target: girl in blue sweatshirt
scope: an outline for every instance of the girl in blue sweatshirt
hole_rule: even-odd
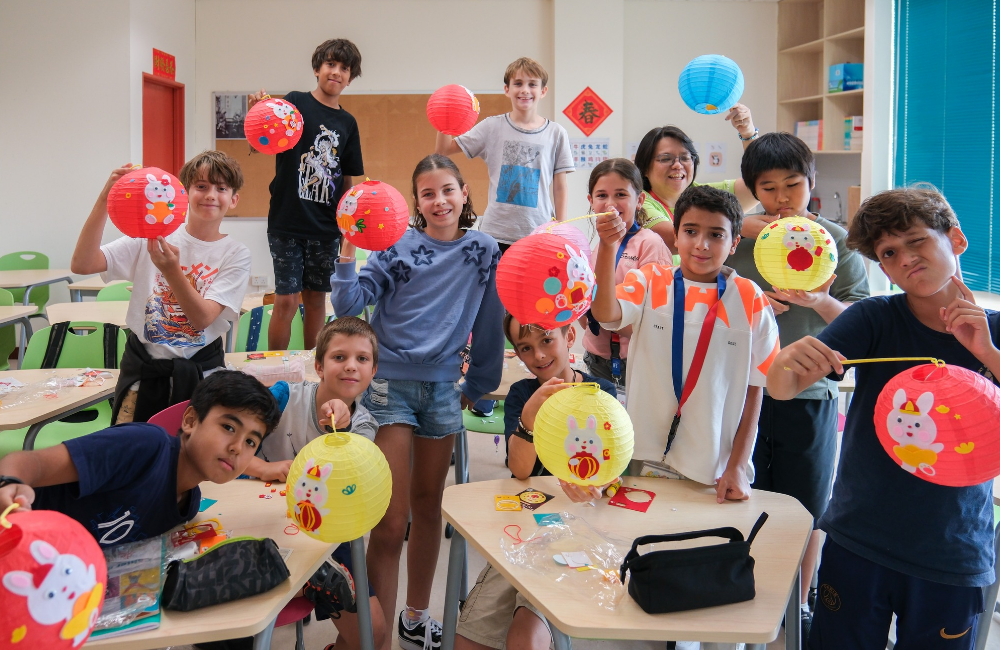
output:
[[[402,648],[440,647],[441,626],[427,612],[441,537],[441,500],[454,445],[454,435],[464,430],[461,411],[500,385],[503,360],[503,310],[496,291],[495,274],[500,255],[497,242],[487,234],[469,229],[477,220],[460,171],[450,158],[435,154],[422,159],[411,177],[415,211],[411,226],[394,246],[369,257],[359,276],[355,269],[355,246],[344,238],[332,283],[332,301],[336,314],[358,314],[369,304],[376,307],[372,322],[379,341],[379,367],[362,403],[380,424],[375,440],[390,465],[393,480],[392,495],[386,515],[371,533],[368,560],[370,581],[382,600],[388,629],[392,629],[400,558],[410,512],[414,513],[408,540],[408,576],[406,609],[400,613],[397,628]],[[472,333],[471,363],[462,384],[460,354]]]

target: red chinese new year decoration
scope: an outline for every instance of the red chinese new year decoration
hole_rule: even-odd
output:
[[[122,233],[130,237],[151,239],[161,236],[165,237],[175,231],[185,221],[188,205],[188,196],[186,190],[175,176],[155,167],[136,169],[121,178],[113,185],[108,197],[108,212],[111,220]]]
[[[438,89],[429,98],[426,109],[428,119],[433,127],[438,131],[447,135],[456,136],[464,134],[475,125],[480,113],[480,103],[473,93],[463,86],[455,84],[449,84]]]
[[[337,211],[337,222],[341,232],[351,243],[360,248],[371,251],[379,251],[387,249],[400,239],[408,226],[409,216],[407,203],[401,194],[389,184],[379,181],[366,180],[350,189],[342,198]]]
[[[107,582],[106,562],[100,547],[86,529],[73,519],[54,511],[14,512],[0,516],[0,612],[0,650],[31,649],[65,649],[80,648],[89,636],[100,612]]]
[[[561,327],[575,321],[589,309],[596,287],[594,274],[582,251],[565,238],[554,234],[543,233],[530,235],[513,244],[501,258],[497,268],[497,290],[504,307],[523,325],[533,324],[546,329]]]
[[[249,144],[262,153],[273,155],[293,148],[301,137],[303,129],[302,115],[293,104],[283,99],[275,99],[266,94],[263,99],[257,102],[248,112],[244,121],[244,132]]]
[[[1000,419],[1000,390],[991,381],[979,374],[958,366],[946,365],[942,363],[916,366],[897,375],[882,390],[876,405],[874,418],[878,439],[890,457],[905,470],[920,478],[936,484],[955,487],[976,485],[1000,475],[1000,438],[996,434],[996,426]]]
[[[175,80],[176,70],[176,57],[160,50],[153,48],[153,75],[163,77],[171,80]]]
[[[575,126],[577,126],[588,138],[613,111],[588,85],[566,108],[563,112]]]

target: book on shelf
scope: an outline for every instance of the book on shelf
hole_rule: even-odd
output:
[[[805,142],[809,148],[815,151],[821,150],[823,139],[823,120],[812,120],[810,121],[800,121],[796,123],[795,130],[795,135]]]
[[[863,138],[863,116],[847,116],[844,121],[845,123],[845,136],[844,149],[847,151],[861,151]]]

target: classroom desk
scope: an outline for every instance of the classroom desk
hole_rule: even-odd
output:
[[[70,269],[25,269],[23,270],[8,270],[0,271],[0,288],[7,289],[17,289],[24,288],[23,305],[27,307],[30,303],[30,294],[34,288],[66,281],[68,284],[72,281]],[[23,330],[21,337],[21,346],[27,346],[27,330]]]
[[[100,275],[95,275],[72,283],[68,286],[72,302],[81,302],[83,296],[93,297],[97,295],[101,290],[107,286],[116,284],[127,281],[121,280],[106,283],[102,280]]]
[[[796,624],[786,627],[786,648],[799,648],[799,566],[812,529],[812,517],[793,497],[755,489],[748,501],[716,504],[715,489],[687,481],[646,478],[627,478],[626,485],[654,491],[656,495],[646,514],[608,506],[604,500],[595,507],[569,502],[553,477],[534,477],[526,481],[504,479],[451,486],[445,489],[442,506],[443,517],[457,529],[451,543],[445,604],[443,650],[452,650],[458,613],[459,583],[465,560],[466,540],[549,619],[557,649],[571,647],[569,637],[665,641],[670,640],[765,643],[775,640],[784,615]],[[694,531],[732,525],[747,534],[762,511],[770,515],[752,546],[755,568],[756,599],[722,607],[648,616],[626,593],[614,613],[577,597],[537,572],[507,563],[499,543],[504,525],[519,524],[524,539],[536,528],[531,511],[499,512],[489,507],[497,494],[515,494],[530,486],[556,496],[534,512],[567,511],[628,541],[644,534]]]
[[[257,307],[263,306],[263,294],[258,294],[254,295],[249,295],[244,298],[241,307],[241,315]],[[326,314],[327,318],[334,316],[332,304],[328,298],[325,302],[326,308]]]
[[[85,644],[87,648],[112,648],[116,650],[142,650],[244,637],[255,636],[254,650],[269,648],[271,635],[276,617],[283,607],[290,601],[336,547],[302,534],[288,535],[283,531],[293,520],[286,518],[286,499],[278,494],[284,486],[276,483],[269,489],[257,480],[236,480],[221,485],[206,482],[201,485],[202,497],[219,501],[197,516],[195,521],[217,518],[235,536],[271,537],[281,548],[289,548],[293,551],[286,562],[290,575],[290,579],[267,592],[245,599],[188,612],[161,610],[161,624],[157,630],[106,639],[90,640]],[[354,574],[358,593],[368,593],[363,541],[357,540],[351,544],[355,559],[360,542],[361,560]],[[260,499],[259,494],[269,494],[272,488],[278,489],[273,499]],[[358,598],[359,611],[368,607],[368,598]]]
[[[3,431],[29,427],[23,443],[23,449],[28,450],[32,449],[38,433],[46,424],[111,398],[114,392],[119,374],[119,370],[108,370],[113,376],[106,379],[101,386],[63,388],[55,399],[39,398],[28,403],[0,410],[0,436]],[[0,378],[12,377],[27,385],[45,381],[52,377],[70,377],[81,372],[83,369],[57,369],[55,370],[21,370],[0,372]]]
[[[13,306],[0,306],[0,326],[4,326],[16,324],[22,324],[24,334],[19,339],[18,367],[22,364],[27,342],[30,339],[32,331],[30,321],[30,317],[37,311],[34,306],[15,305]]]
[[[231,365],[237,370],[241,370],[250,365],[275,366],[282,366],[285,357],[270,357],[259,360],[247,361],[247,355],[254,352],[232,352],[225,355],[226,366]],[[295,351],[286,352],[289,359],[302,358],[304,362],[305,370],[305,380],[315,382],[319,382],[319,377],[316,375],[312,352],[302,353],[294,357],[291,356]],[[263,351],[256,351],[262,354]]]
[[[500,385],[492,392],[484,396],[484,399],[501,400],[505,400],[512,384],[523,379],[532,378],[534,375],[523,364],[517,356],[508,359],[505,354],[504,365]]]
[[[129,301],[107,301],[103,302],[89,301],[51,304],[46,307],[46,317],[50,324],[66,321],[88,321],[113,324],[123,328],[127,327],[126,318]]]

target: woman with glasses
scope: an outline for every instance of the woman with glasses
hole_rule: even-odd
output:
[[[674,242],[673,211],[674,203],[684,189],[693,184],[700,159],[692,141],[681,129],[675,126],[665,126],[652,129],[641,140],[635,156],[635,165],[641,170],[646,197],[643,207],[650,218],[644,227],[651,229],[661,237],[672,252],[676,252]],[[736,104],[725,117],[737,130],[745,148],[759,134],[754,126],[749,108],[741,104]],[[757,200],[741,179],[736,179],[706,184],[736,195],[745,211],[756,205]]]

